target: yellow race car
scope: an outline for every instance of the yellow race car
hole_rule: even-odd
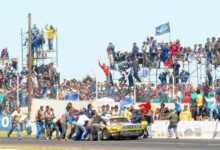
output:
[[[119,117],[102,118],[106,121],[107,125],[102,128],[101,129],[101,135],[100,135],[102,140],[108,140],[114,138],[125,138],[129,137],[131,139],[136,139],[144,134],[145,130],[147,126],[147,122],[143,122],[140,124],[141,123],[134,124],[129,121],[126,117],[118,116]]]

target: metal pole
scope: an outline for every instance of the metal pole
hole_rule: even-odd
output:
[[[21,45],[22,57],[22,61],[21,59],[22,65],[22,69],[24,65],[24,63],[23,65],[24,56],[23,52],[24,54],[23,43],[23,30],[21,28]]]
[[[92,71],[95,77],[96,83],[96,101],[98,98],[98,84],[96,75],[93,69],[92,70]]]
[[[184,70],[185,67],[184,66],[185,64],[183,59],[182,64]]]
[[[59,100],[58,96],[59,92],[58,89],[59,91],[59,86],[57,82],[57,88],[56,95],[56,99]]]
[[[98,100],[98,86],[97,77],[96,80],[96,100]]]
[[[200,72],[200,83],[201,83],[203,78],[202,71],[202,57],[201,59]]]
[[[188,73],[190,73],[189,70],[189,60],[188,63]],[[189,84],[190,82],[190,77],[189,79]]]
[[[171,42],[171,30],[169,33],[169,42]]]
[[[157,85],[157,78],[158,72],[158,68],[156,68],[156,87]]]
[[[28,116],[30,116],[31,111],[31,107],[32,103],[31,100],[32,84],[32,76],[31,78],[32,74],[32,35],[31,31],[32,33],[31,28],[31,15],[29,12],[28,17],[28,98],[27,102],[28,106]]]
[[[215,72],[215,80],[216,82],[217,71],[216,73],[217,69],[217,67],[216,65]]]
[[[57,65],[56,63],[58,69],[58,31],[56,27],[56,61]]]
[[[173,82],[173,86],[172,97],[174,97],[175,86],[174,82],[175,84],[174,77],[173,73],[171,74]]]
[[[142,55],[143,63],[143,67],[142,65],[143,69],[143,82],[145,82],[144,73],[144,68],[145,70],[144,66],[145,62],[145,57],[143,56],[145,56],[143,51]]]
[[[20,103],[19,102],[19,74],[18,69],[19,65],[18,67],[19,61],[18,56],[17,59],[17,106],[18,108]]]
[[[134,80],[134,103],[136,103],[136,85]]]
[[[199,78],[198,65],[198,61],[196,66],[197,70],[197,86],[199,83]]]

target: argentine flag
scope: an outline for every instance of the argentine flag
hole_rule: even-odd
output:
[[[163,24],[155,28],[156,30],[156,35],[160,35],[165,34],[170,32],[170,28],[169,23],[170,22]]]

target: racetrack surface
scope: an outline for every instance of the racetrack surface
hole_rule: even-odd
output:
[[[220,148],[220,140],[197,140],[191,139],[193,140],[178,139],[180,140],[172,139],[151,139],[129,140],[125,140],[103,141],[92,141],[94,142],[86,141],[71,141],[43,140],[37,140],[33,138],[24,138],[20,141],[19,141],[15,138],[0,138],[0,146],[14,146],[18,147],[22,146],[35,147],[51,147],[75,148],[85,150],[117,150],[130,150],[132,149],[137,150],[141,149],[152,150],[190,150],[194,149],[203,150],[219,150]]]

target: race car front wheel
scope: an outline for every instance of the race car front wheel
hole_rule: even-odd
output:
[[[102,136],[103,140],[108,140],[112,137],[111,136],[108,130],[106,129],[104,129],[102,133]]]

